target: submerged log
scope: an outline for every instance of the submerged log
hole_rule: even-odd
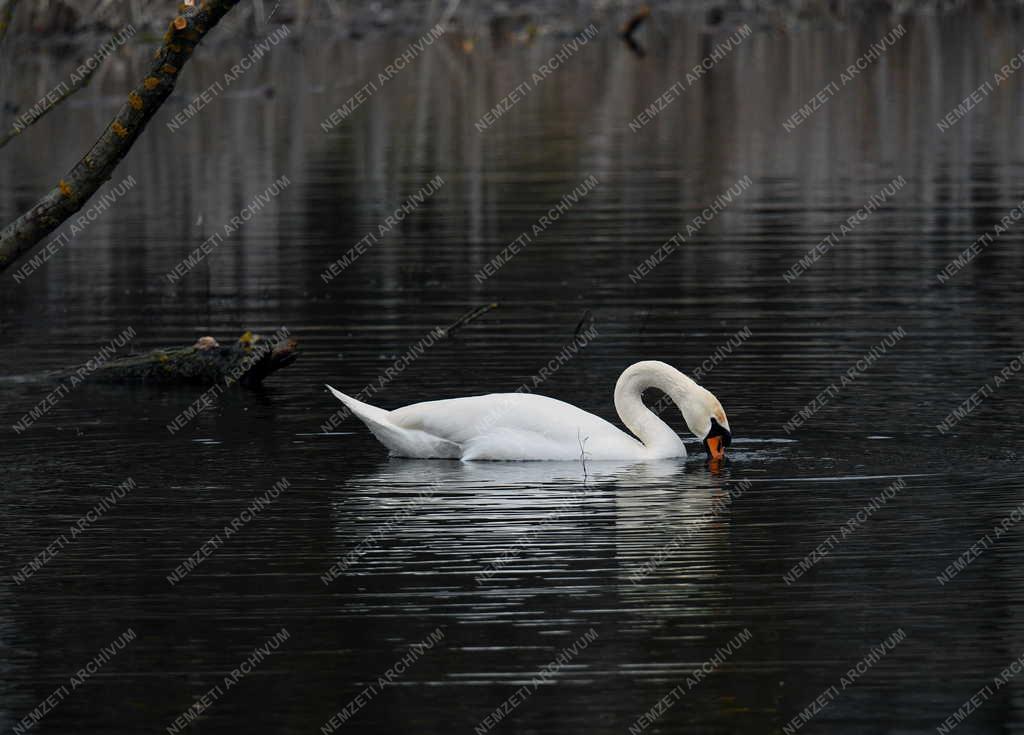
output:
[[[59,373],[56,377],[78,376],[80,380],[111,383],[134,382],[157,384],[173,384],[184,383],[210,385],[222,382],[229,386],[236,382],[247,388],[257,388],[266,377],[298,359],[297,340],[289,337],[287,328],[283,328],[268,338],[246,331],[234,344],[222,346],[211,336],[201,337],[193,346],[164,349],[109,360],[97,366],[89,364]]]

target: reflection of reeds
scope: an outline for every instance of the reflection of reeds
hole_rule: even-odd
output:
[[[126,2],[114,0],[21,0],[13,27],[14,31],[25,29],[34,34],[58,34],[117,28],[129,23],[138,28],[152,30],[167,23],[174,12],[174,6],[160,0],[130,0]],[[300,25],[310,21],[334,19],[339,21],[346,12],[339,0],[320,2],[316,0],[282,0],[275,17]],[[233,22],[236,26],[248,28],[258,31],[264,27],[267,15],[273,11],[278,0],[255,0],[243,3],[232,12]]]
[[[1023,101],[1012,94],[993,94],[963,122],[941,134],[935,123],[1019,50],[1020,23],[968,15],[954,23],[926,16],[907,24],[907,35],[791,134],[782,122],[892,27],[883,18],[873,28],[785,34],[759,29],[648,126],[633,134],[627,123],[708,54],[722,33],[707,34],[701,17],[675,20],[656,35],[645,25],[647,58],[639,64],[614,35],[596,38],[483,134],[472,123],[558,50],[562,39],[540,39],[510,50],[482,36],[469,54],[449,32],[328,135],[319,126],[326,116],[406,49],[406,39],[379,36],[356,43],[345,37],[278,45],[174,135],[163,124],[248,52],[253,42],[222,32],[193,59],[162,115],[118,173],[141,182],[117,211],[182,214],[158,227],[144,218],[131,230],[119,213],[90,227],[93,261],[127,269],[115,255],[115,242],[144,241],[148,246],[134,255],[161,274],[236,213],[239,205],[283,173],[296,181],[294,197],[280,200],[294,218],[308,217],[307,236],[333,240],[342,230],[358,236],[338,243],[335,258],[434,174],[449,182],[404,229],[410,247],[381,247],[376,254],[380,289],[401,286],[410,259],[429,256],[417,227],[433,221],[441,234],[465,243],[460,264],[471,270],[466,300],[484,303],[494,298],[471,275],[585,176],[593,173],[603,184],[583,206],[616,212],[593,220],[601,239],[640,244],[640,251],[623,248],[621,276],[673,233],[646,216],[654,190],[661,213],[676,212],[681,227],[731,183],[748,174],[773,205],[761,208],[761,193],[722,213],[708,232],[727,227],[739,237],[766,238],[787,248],[780,272],[860,206],[884,182],[899,174],[915,185],[891,214],[873,221],[915,232],[952,226],[973,232],[971,171],[993,171],[992,191],[1013,191],[1008,167],[992,167],[994,162],[1020,159],[1024,141],[1017,133]],[[145,64],[150,45],[132,41],[106,60],[87,88],[5,148],[0,181],[0,221],[9,221],[90,145]],[[278,228],[290,221],[261,214],[258,227],[242,228],[206,278],[184,278],[181,288],[235,288],[248,273],[273,272],[293,256]],[[70,75],[72,64],[95,49],[84,41],[73,48],[5,56],[4,99],[25,109]],[[879,264],[868,275],[884,280],[890,255],[885,249],[839,248],[830,254],[830,268],[862,268],[869,257]],[[578,268],[576,248],[544,249],[554,273]],[[691,249],[660,270],[699,273]],[[326,258],[297,275],[318,290]],[[51,278],[74,277],[70,257],[50,265]],[[771,257],[768,245],[752,251],[752,259]],[[801,287],[827,289],[827,280],[811,281]]]
[[[562,32],[587,21],[606,18],[617,27],[646,18],[646,4],[626,2],[612,10],[604,0],[573,2],[542,0],[515,4],[515,10],[503,12],[490,3],[461,3],[450,0],[400,0],[390,3],[371,4],[349,0],[254,0],[240,4],[232,13],[231,27],[255,33],[262,32],[271,13],[275,22],[286,22],[299,30],[308,25],[326,27],[344,35],[360,36],[377,28],[410,32],[441,19],[452,20],[474,35],[488,34],[495,39],[528,38],[551,31]],[[751,0],[741,3],[736,0],[696,3],[691,0],[670,0],[654,4],[651,17],[682,12],[694,12],[695,5],[700,5],[710,27],[729,21],[758,19],[768,26],[788,26],[804,22],[858,22],[885,13],[909,14],[959,11],[968,7],[975,12],[997,12],[1001,6],[1024,4],[1024,0],[1007,0],[1001,3],[982,4],[961,0],[875,0]],[[16,0],[0,0],[0,16],[7,5],[18,5],[12,30],[26,29],[32,34],[65,34],[92,31],[108,32],[129,23],[142,30],[161,30],[173,11],[164,0]]]
[[[298,29],[308,26],[320,26],[346,32],[358,32],[376,28],[412,27],[425,22],[431,13],[441,14],[435,2],[396,2],[370,8],[365,3],[341,0],[247,0],[231,11],[230,22],[232,29],[254,33],[261,33],[268,23],[286,23]],[[176,11],[176,6],[162,0],[21,0],[0,0],[0,15],[6,6],[18,5],[11,28],[13,34],[20,32],[30,36],[71,34],[111,30],[130,24],[141,30],[161,31]]]

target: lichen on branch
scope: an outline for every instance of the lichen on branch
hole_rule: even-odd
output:
[[[219,21],[238,4],[239,0],[201,0],[195,5],[179,5],[178,15],[170,21],[161,45],[157,48],[149,72],[129,94],[117,113],[87,153],[30,209],[0,231],[0,271],[4,270],[80,209],[105,181],[109,180],[117,166],[174,89],[178,76],[200,42]]]

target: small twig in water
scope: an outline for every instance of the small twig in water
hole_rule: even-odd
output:
[[[620,36],[635,55],[641,58],[645,57],[645,52],[638,42],[634,39],[633,35],[637,29],[649,16],[651,12],[649,6],[643,5],[623,26],[620,30]]]
[[[637,12],[623,25],[620,31],[622,38],[628,41],[632,41],[632,36],[639,27],[651,14],[651,10],[649,6],[645,4],[639,8]]]
[[[641,325],[639,332],[640,334],[644,334],[649,319],[652,312],[652,308],[648,308],[644,315],[644,319]]]
[[[463,327],[479,318],[490,311],[498,307],[498,303],[490,303],[471,310],[461,316],[451,324],[441,329],[444,337],[450,337],[457,331]]]
[[[574,332],[574,337],[578,337],[581,331],[586,327],[592,326],[595,320],[590,309],[586,309],[583,315],[577,325]]]
[[[581,439],[579,428],[577,434],[578,441],[581,453],[580,458],[584,473],[584,484],[588,477],[586,462],[585,442],[589,439],[589,436]]]

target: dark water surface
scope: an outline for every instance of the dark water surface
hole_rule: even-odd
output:
[[[481,733],[497,709],[495,732],[821,732],[931,732],[982,687],[992,691],[956,732],[1014,732],[1024,727],[1024,677],[993,680],[1024,652],[1024,537],[1014,512],[1024,499],[1020,427],[1024,377],[993,378],[1022,351],[1022,228],[1014,224],[945,285],[935,274],[1018,204],[1024,190],[1023,75],[1012,76],[945,133],[935,123],[1020,50],[1023,27],[1014,17],[884,18],[859,30],[761,27],[636,133],[628,123],[736,29],[707,30],[698,19],[652,20],[639,59],[606,28],[481,134],[473,124],[568,40],[549,36],[526,45],[479,38],[470,54],[455,33],[434,44],[328,134],[320,122],[404,50],[408,38],[312,39],[282,43],[176,133],[164,124],[250,48],[242,37],[202,45],[172,100],[114,175],[138,183],[24,282],[0,278],[0,432],[3,440],[0,543],[0,726],[38,732],[162,732],[206,693],[208,705],[186,732],[317,732],[352,702],[343,732]],[[723,401],[736,437],[725,466],[713,474],[689,436],[690,459],[642,466],[394,461],[354,419],[322,433],[337,404],[322,387],[379,387],[371,401],[389,408],[420,400],[515,389],[553,362],[558,368],[536,389],[613,419],[612,390],[619,372],[636,359],[663,359],[690,373],[717,354],[701,381]],[[174,435],[165,428],[201,390],[79,385],[22,433],[12,427],[55,387],[19,377],[86,361],[128,327],[139,350],[285,326],[301,340],[302,358],[255,393],[228,393]],[[5,222],[29,205],[94,139],[150,53],[144,41],[106,66],[101,78],[0,153],[0,214]],[[781,123],[900,21],[907,34],[791,133]],[[164,275],[281,175],[292,183],[175,285]],[[600,183],[488,280],[473,275],[589,175]],[[782,274],[895,177],[907,184],[791,284]],[[7,97],[33,100],[66,73],[58,50],[11,61]],[[743,176],[753,184],[636,284],[629,273]],[[327,284],[320,274],[437,175],[444,186]],[[380,376],[438,327],[489,301],[500,306],[450,339],[433,342],[381,384]],[[70,527],[130,477],[136,486],[71,539]],[[224,527],[284,477],[288,486],[226,539]],[[217,533],[223,543],[175,585],[166,578]],[[596,334],[571,360],[559,361],[589,309]],[[985,384],[992,390],[945,434],[936,425]],[[936,577],[981,538],[980,555],[946,583]],[[786,422],[834,384],[823,405],[791,433]],[[26,578],[15,577],[61,535],[54,556]],[[832,537],[826,555],[796,577],[790,570]],[[636,723],[664,697],[671,705],[650,725]],[[817,696],[827,705],[804,726],[798,716]],[[902,327],[885,354],[868,351]]]

